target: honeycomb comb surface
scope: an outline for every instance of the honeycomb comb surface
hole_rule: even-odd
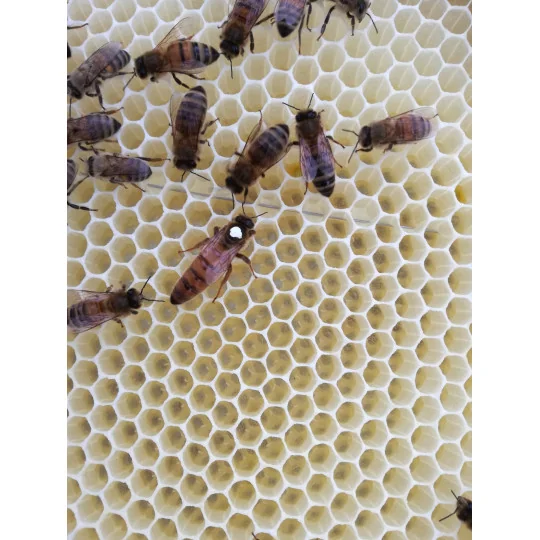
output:
[[[348,17],[336,9],[321,41],[316,39],[330,3],[313,3],[312,32],[303,31],[301,56],[297,51],[297,32],[283,40],[268,22],[255,29],[255,51],[234,62],[234,80],[223,57],[203,73],[209,103],[208,118],[221,120],[209,130],[211,147],[202,147],[199,173],[211,179],[210,183],[190,174],[182,184],[179,172],[167,161],[143,185],[147,193],[88,179],[71,199],[99,211],[90,213],[68,209],[68,288],[103,291],[109,284],[138,286],[152,273],[146,296],[167,299],[179,274],[191,263],[193,255],[178,255],[235,216],[224,182],[229,158],[244,143],[261,110],[267,126],[283,121],[294,127],[294,117],[282,101],[303,108],[314,91],[314,109],[321,111],[326,131],[350,147],[334,149],[338,163],[335,193],[326,200],[311,187],[305,195],[296,148],[251,189],[247,214],[268,212],[257,221],[255,238],[244,252],[251,257],[258,280],[242,262],[237,262],[221,300],[211,303],[217,286],[178,309],[168,303],[147,305],[137,315],[125,318],[125,329],[112,322],[68,341],[68,398],[67,528],[70,539],[249,539],[253,530],[260,540],[470,538],[456,518],[437,521],[455,509],[451,490],[467,496],[472,490],[471,379],[471,138],[471,4],[466,0],[373,0],[371,11],[380,33],[365,19],[351,37]],[[67,63],[68,74],[104,42],[120,41],[133,58],[155,45],[179,18],[191,17],[199,40],[217,46],[227,4],[219,0],[70,0],[67,17],[90,25],[68,33],[72,56]],[[125,77],[106,81],[102,87],[106,108],[124,108],[115,116],[123,122],[115,149],[129,155],[168,157],[171,149],[168,104],[176,84],[168,76],[155,85],[135,79],[124,92]],[[436,107],[441,125],[435,138],[387,152],[358,153],[347,163],[355,137],[341,131],[420,106]],[[74,116],[99,110],[97,99],[87,97],[73,104]],[[70,147],[67,155],[76,159],[85,154]]]

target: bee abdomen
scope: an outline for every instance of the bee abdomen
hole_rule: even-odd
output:
[[[122,49],[112,60],[108,66],[102,71],[101,76],[103,78],[109,78],[115,76],[115,74],[123,68],[130,62],[131,58],[128,52]]]
[[[259,161],[262,163],[273,162],[276,157],[283,152],[284,152],[288,144],[289,134],[289,127],[285,124],[280,124],[273,126],[261,134],[257,140],[253,143],[250,153],[251,160],[255,163]]]
[[[331,196],[334,190],[335,184],[335,175],[331,166],[332,170],[324,171],[320,168],[318,169],[317,174],[313,181],[313,184],[318,191],[324,196],[329,197]]]
[[[290,35],[298,25],[303,14],[305,3],[301,2],[297,3],[293,1],[285,1],[279,3],[275,15],[278,31],[281,37],[286,37]]]
[[[200,262],[200,254],[199,256],[179,279],[176,284],[171,294],[170,299],[172,304],[182,304],[204,291],[209,286],[203,274]]]

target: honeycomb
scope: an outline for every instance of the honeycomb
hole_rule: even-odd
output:
[[[227,164],[263,113],[266,126],[286,121],[292,129],[295,117],[282,102],[304,108],[312,95],[327,132],[349,147],[334,149],[338,166],[335,193],[327,200],[310,187],[305,195],[296,147],[249,192],[247,215],[267,212],[257,220],[256,235],[244,251],[251,259],[258,279],[239,261],[221,298],[212,304],[219,283],[180,308],[164,303],[146,304],[137,316],[125,318],[125,328],[112,322],[68,340],[67,529],[70,539],[221,539],[298,540],[471,538],[455,517],[438,522],[456,507],[452,492],[472,496],[471,274],[472,180],[471,3],[467,0],[374,0],[371,9],[379,34],[367,17],[351,36],[349,19],[337,8],[320,42],[318,32],[331,3],[314,2],[309,32],[304,30],[299,56],[296,32],[284,40],[268,22],[255,28],[255,51],[235,60],[233,80],[224,57],[204,71],[210,119],[220,119],[209,131],[210,147],[203,146],[198,172],[211,179],[210,183],[190,173],[183,183],[170,161],[156,168],[142,191],[87,179],[73,194],[72,201],[99,210],[93,213],[68,209],[68,288],[102,291],[109,285],[140,285],[152,274],[146,296],[167,299],[176,280],[193,259],[193,254],[179,254],[237,215],[224,184]],[[229,12],[225,0],[70,0],[67,19],[90,24],[67,34],[73,56],[67,63],[68,74],[104,42],[120,41],[133,58],[153,47],[179,18],[190,17],[200,41],[218,46],[221,23]],[[135,79],[124,92],[125,77],[108,80],[101,86],[106,108],[124,108],[115,115],[124,124],[111,148],[126,155],[170,158],[169,98],[178,88],[168,75],[156,84]],[[422,105],[437,108],[441,126],[435,138],[384,153],[378,150],[348,159],[355,136],[342,132]],[[96,99],[87,97],[72,104],[75,117],[100,110]],[[68,157],[85,157],[79,149],[68,148]]]

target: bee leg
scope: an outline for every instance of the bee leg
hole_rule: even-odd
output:
[[[244,200],[242,204],[242,209],[245,215],[245,213],[244,206],[246,202],[248,194],[248,189],[247,186],[244,190]]]
[[[131,310],[131,314],[136,315],[138,314],[138,311],[134,310]]]
[[[394,145],[393,143],[390,143],[387,148],[384,149],[383,153],[386,153],[388,151],[392,150],[392,149]]]
[[[307,16],[306,27],[311,33],[312,29],[309,26],[309,20],[312,13],[312,2],[310,1],[308,1],[308,11]]]
[[[71,26],[67,26],[67,28],[68,30],[73,29],[79,29],[84,27],[88,25],[90,23],[85,23],[81,25]]]
[[[187,73],[184,74],[194,79],[200,81],[202,81],[207,80],[203,77],[198,77],[195,75]]]
[[[103,114],[111,115],[116,113],[124,109],[122,108],[124,107],[119,107],[121,108],[110,110],[103,110],[102,113]]]
[[[328,12],[326,17],[321,28],[321,32],[318,38],[317,39],[318,42],[326,30],[326,27],[330,19],[330,17],[332,13],[336,6],[334,6],[336,5],[332,6]]]
[[[351,19],[352,36],[354,36],[355,21],[355,17],[349,12],[347,12],[347,17]]]
[[[67,196],[68,195],[72,194],[75,189],[90,176],[87,176],[74,183],[67,192]]]
[[[299,54],[301,54],[301,33],[302,31],[305,18],[305,14],[304,14],[301,19],[298,32],[299,51]]]
[[[138,185],[139,184],[133,183],[132,186],[138,189],[142,192],[146,192],[147,191]]]
[[[115,319],[111,319],[113,320],[119,324],[120,324],[120,325],[124,330],[125,328],[125,327],[122,321],[118,318],[113,318]]]
[[[249,258],[246,256],[242,254],[238,253],[237,255],[236,253],[236,258],[238,258],[244,262],[248,265],[255,279],[256,278],[258,277],[255,273],[253,269],[252,264]]]
[[[228,268],[226,273],[221,283],[217,293],[212,302],[215,303],[215,302],[220,295],[223,287],[225,285],[229,278],[231,274],[232,270],[232,266],[231,264]]]
[[[179,254],[188,252],[193,251],[193,250],[202,248],[203,246],[211,239],[207,238],[188,249],[178,251]],[[215,235],[216,233],[216,229],[219,230],[219,228],[215,227],[214,232]]]
[[[254,52],[255,45],[253,32],[250,32],[249,37],[250,35],[250,49],[251,53],[255,53]]]
[[[305,196],[308,190],[308,185],[309,185],[307,181],[305,181],[305,189],[304,196]]]
[[[335,140],[332,136],[328,135],[327,134],[327,139],[340,146],[344,149],[346,147],[343,144]]]
[[[176,83],[188,89],[189,90],[191,90],[191,88],[180,80],[176,75],[175,73],[171,73],[172,76]]]
[[[219,121],[219,118],[214,119],[216,120],[209,121],[206,123],[201,132],[201,136],[203,136],[208,128],[212,126],[214,124]]]
[[[127,189],[127,185],[123,182],[115,177],[112,177],[109,179],[110,183],[120,185],[126,189]]]
[[[69,206],[75,209],[89,211],[97,211],[97,209],[93,209],[83,206],[77,205],[73,203],[71,203],[68,199],[67,204]]]

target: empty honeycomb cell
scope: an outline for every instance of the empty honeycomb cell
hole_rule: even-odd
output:
[[[410,405],[416,394],[416,392],[413,383],[408,380],[403,378],[395,378],[390,383],[388,390],[389,396],[393,403],[399,406],[405,406]]]
[[[172,453],[176,454],[178,452],[184,447],[185,443],[185,436],[181,429],[175,426],[168,426],[161,432],[160,437],[160,441],[163,449],[168,453]],[[163,467],[168,467],[166,460],[168,458],[165,458]]]
[[[140,439],[134,448],[134,452],[135,458],[138,463],[143,466],[150,466],[154,465],[159,457],[159,450],[155,442],[149,439]]]
[[[389,360],[389,365],[391,369],[396,375],[410,377],[414,373],[415,373],[418,366],[417,360],[413,352],[406,349],[397,349],[391,356]],[[364,378],[366,375],[364,372]]]
[[[407,493],[411,484],[411,478],[407,470],[402,468],[395,467],[390,469],[384,474],[383,485],[387,493],[392,496],[401,497]]]
[[[359,513],[354,523],[358,534],[363,538],[375,539],[380,537],[384,529],[383,523],[377,514],[364,510]]]

